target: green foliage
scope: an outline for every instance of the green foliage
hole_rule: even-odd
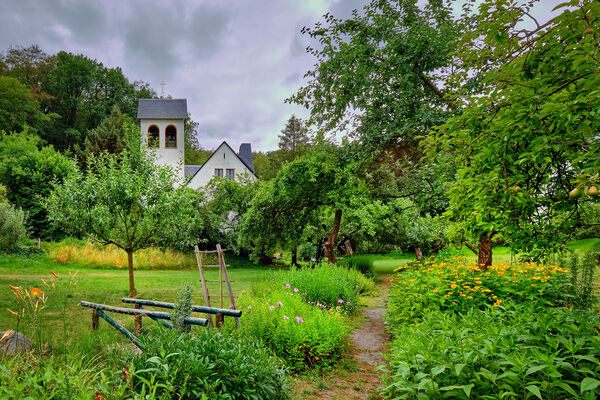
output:
[[[600,394],[600,365],[597,360],[600,355],[600,343],[597,332],[600,322],[600,317],[596,314],[572,311],[566,308],[539,308],[526,304],[484,310],[471,310],[461,315],[437,312],[425,315],[421,324],[400,326],[388,357],[389,367],[384,367],[387,373],[384,384],[384,394],[391,399],[422,398],[484,399],[489,398],[597,399]]]
[[[192,307],[192,300],[193,292],[191,283],[188,283],[180,292],[176,301],[174,305],[174,309],[172,315],[173,327],[181,332],[187,333],[191,332],[191,326],[185,324],[184,319],[191,315]]]
[[[565,292],[567,285],[566,270],[555,266],[549,266],[533,263],[513,265],[505,264],[494,264],[486,271],[482,270],[475,264],[459,256],[449,260],[436,262],[430,260],[406,264],[396,269],[398,273],[393,279],[393,285],[390,291],[390,298],[386,315],[386,323],[393,331],[405,324],[418,322],[431,311],[440,311],[457,314],[475,308],[485,309],[491,306],[496,307],[508,301],[529,303],[533,305],[564,307],[566,303]]]
[[[303,294],[306,301],[312,304],[321,304],[328,308],[339,308],[346,313],[351,313],[356,311],[358,307],[359,294],[365,291],[369,291],[374,285],[373,281],[367,278],[358,271],[334,265],[324,264],[311,268],[293,268],[288,271],[282,272],[275,278],[279,285],[275,286],[290,292]]]
[[[38,357],[27,355],[21,357],[7,358],[0,359],[0,398],[7,399],[68,399],[87,400],[95,398],[95,393],[103,387],[110,387],[118,393],[127,387],[112,381],[112,372],[109,367],[100,365],[98,358],[80,354],[67,355],[54,355]],[[116,394],[115,399],[122,398]]]
[[[49,121],[50,117],[43,114],[40,110],[40,106],[38,101],[31,92],[31,90],[14,78],[4,76],[0,76],[0,132],[4,131],[6,133],[22,131],[29,127],[39,127],[41,123]]]
[[[142,338],[145,351],[131,360],[135,371],[134,390],[139,393],[154,387],[156,398],[165,399],[192,399],[203,398],[209,400],[232,399],[275,400],[288,398],[286,380],[284,370],[278,366],[276,360],[255,340],[205,331],[197,336],[181,333],[175,330],[159,329],[155,336]]]
[[[243,249],[240,244],[240,227],[241,219],[249,209],[252,199],[262,183],[247,176],[242,176],[238,179],[232,180],[213,178],[202,191],[202,196],[204,200],[200,205],[200,211],[203,224],[203,231],[201,236],[204,241],[203,247],[214,249],[217,243],[239,254]]]
[[[370,256],[353,256],[339,261],[338,264],[347,268],[355,269],[367,277],[371,278],[375,275],[373,262],[373,258]]]
[[[295,292],[293,288],[285,289],[279,289],[263,288],[259,286],[254,288],[253,293],[245,293],[240,299],[239,303],[244,312],[241,326],[236,332],[243,337],[250,337],[256,340],[262,340],[275,354],[283,359],[291,370],[295,372],[301,372],[308,369],[331,369],[346,349],[346,340],[349,335],[349,328],[346,324],[339,310],[335,307],[328,309],[324,305],[308,304],[309,296],[300,291]],[[228,319],[226,329],[233,330],[234,322]]]
[[[81,148],[77,144],[76,150],[84,166],[86,161],[92,154],[97,155],[104,151],[111,153],[121,153],[125,147],[126,131],[126,127],[132,123],[132,119],[127,115],[122,113],[116,104],[111,110],[111,114],[101,121],[99,125],[93,129],[89,130]]]
[[[302,260],[307,260],[309,261],[317,257],[317,248],[314,244],[310,243],[304,243],[299,246],[298,247],[298,258]]]
[[[21,210],[6,202],[0,202],[0,251],[9,251],[13,250],[17,243],[25,239],[27,235],[25,224],[26,222],[25,213]]]
[[[337,19],[332,14],[326,14],[323,21],[318,23],[312,28],[304,28],[303,32],[319,43],[308,50],[316,59],[316,68],[306,73],[309,82],[288,100],[310,108],[312,122],[319,124],[326,131],[339,129],[349,122],[356,126],[362,142],[369,150],[376,146],[383,146],[392,141],[414,143],[415,136],[424,133],[432,126],[444,121],[448,114],[441,91],[436,87],[441,79],[439,70],[451,65],[452,53],[458,45],[456,39],[463,25],[454,19],[450,4],[442,1],[429,1],[422,7],[412,0],[379,1],[375,0],[347,20]],[[445,82],[445,88],[451,88],[451,83]]]
[[[104,244],[113,244],[129,252],[153,246],[160,247],[182,243],[188,244],[194,240],[192,230],[197,216],[194,202],[196,198],[194,192],[182,187],[176,188],[176,178],[171,169],[154,163],[154,155],[139,146],[139,133],[136,127],[128,126],[129,139],[126,150],[119,154],[102,153],[91,157],[87,169],[82,173],[77,173],[67,178],[63,184],[56,185],[45,204],[48,210],[51,221],[56,225],[75,235],[86,235],[96,242]]]
[[[594,274],[597,264],[592,252],[588,252],[582,257],[572,252],[568,257],[562,254],[559,260],[559,265],[563,268],[568,269],[570,281],[569,288],[567,294],[567,303],[577,308],[587,309],[591,308],[596,302],[597,298],[594,292],[595,287]]]
[[[307,129],[302,120],[293,115],[292,115],[286,124],[285,128],[281,131],[282,135],[278,135],[279,139],[279,148],[282,150],[286,150],[292,152],[298,152],[302,151],[304,147],[308,145],[310,140],[307,134]]]
[[[211,150],[204,149],[198,140],[198,135],[197,131],[198,123],[191,119],[191,114],[189,113],[185,121],[184,144],[184,165],[201,165],[205,163],[212,154]]]
[[[426,139],[430,159],[438,159],[441,153],[452,158],[457,167],[456,179],[450,181],[448,218],[460,224],[460,230],[473,237],[500,234],[519,252],[530,252],[537,257],[540,252],[555,249],[577,231],[575,227],[588,224],[588,218],[580,207],[582,203],[598,204],[598,197],[586,195],[598,178],[600,139],[597,134],[600,129],[600,98],[597,94],[600,78],[597,72],[600,62],[595,55],[600,29],[600,9],[595,1],[567,1],[558,8],[560,15],[531,31],[523,30],[523,24],[530,22],[530,2],[517,2],[514,7],[495,0],[485,0],[479,7],[479,13],[471,16],[477,21],[477,28],[464,31],[462,50],[455,55],[466,62],[465,69],[455,74],[454,79],[463,83],[477,75],[480,82],[479,91],[457,93],[456,105],[463,111]]]
[[[0,182],[5,185],[8,190],[8,200],[27,213],[32,235],[44,238],[56,238],[60,236],[60,232],[55,230],[48,222],[47,212],[43,206],[43,199],[48,196],[54,184],[60,182],[75,173],[76,167],[74,161],[58,152],[49,145],[38,150],[39,138],[30,134],[23,133],[11,135],[0,135]]]

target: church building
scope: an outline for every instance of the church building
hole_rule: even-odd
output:
[[[238,180],[243,176],[249,176],[251,180],[256,178],[251,147],[251,143],[241,143],[238,154],[224,141],[212,154],[203,165],[185,165],[184,143],[184,129],[187,116],[187,99],[140,99],[138,105],[138,115],[143,143],[156,151],[157,162],[172,167],[178,178],[191,188],[196,189],[203,187],[215,176],[231,180]]]

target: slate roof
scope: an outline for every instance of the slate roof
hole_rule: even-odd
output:
[[[252,153],[251,144],[249,143],[242,143],[240,146],[238,155],[239,157],[248,168],[253,172],[255,171],[254,168],[253,158]]]
[[[195,175],[198,170],[203,166],[201,165],[185,165],[184,168],[184,175],[186,179],[188,176]]]
[[[187,99],[139,99],[138,106],[138,113],[137,118],[162,119],[183,119],[187,118]]]

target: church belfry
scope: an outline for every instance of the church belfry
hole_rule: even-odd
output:
[[[187,117],[187,99],[140,99],[138,105],[138,115],[143,142],[147,147],[155,150],[157,154],[157,161],[165,165],[171,166],[175,170],[178,177],[183,181],[184,175],[184,134],[185,120]]]

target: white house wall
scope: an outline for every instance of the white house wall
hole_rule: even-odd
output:
[[[143,142],[147,147],[148,139],[148,128],[152,125],[156,125],[159,129],[159,148],[152,149],[156,151],[157,160],[160,164],[169,166],[173,168],[179,180],[183,182],[184,176],[184,168],[183,164],[184,156],[184,119],[141,119],[140,123],[140,127],[142,134]],[[166,127],[173,124],[177,130],[177,148],[166,148]]]
[[[226,169],[235,169],[234,179],[239,181],[242,175],[246,174],[255,180],[255,176],[231,149],[230,147],[223,143],[214,153],[210,159],[201,167],[188,184],[188,187],[195,189],[206,186],[215,174],[215,169],[223,169],[223,177],[226,178]]]

